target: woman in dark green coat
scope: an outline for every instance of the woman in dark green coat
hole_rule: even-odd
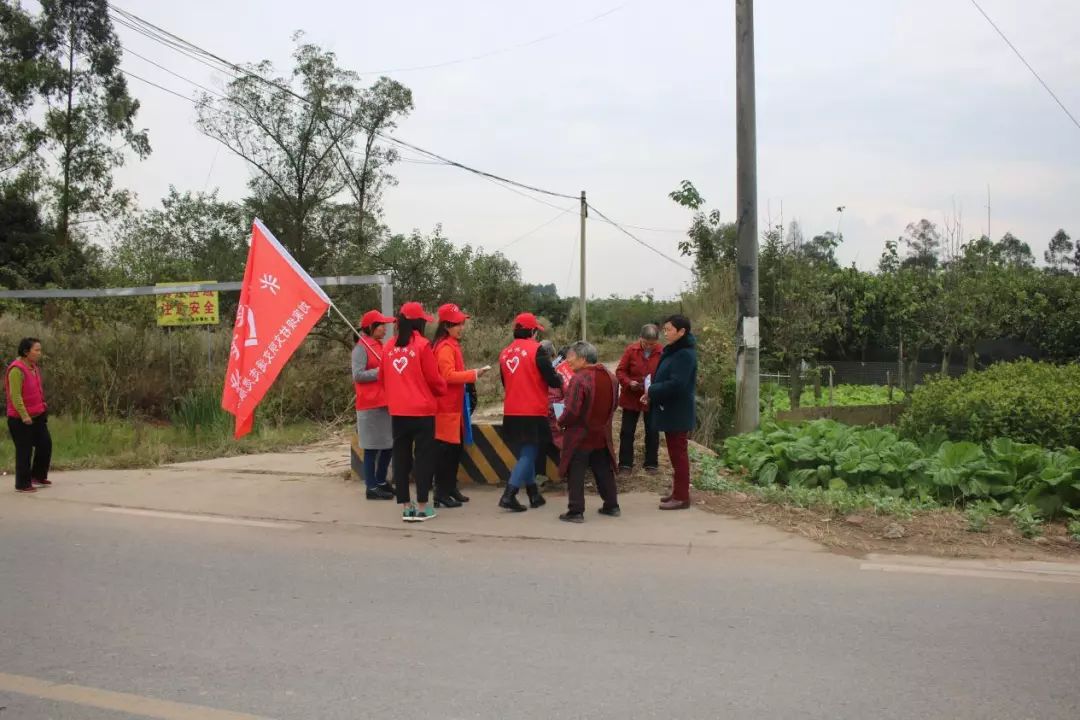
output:
[[[666,343],[656,372],[649,385],[647,396],[651,420],[656,430],[664,432],[669,456],[674,470],[674,475],[671,493],[664,497],[660,505],[660,510],[676,510],[690,508],[690,472],[688,452],[688,439],[695,426],[695,396],[697,365],[696,343],[689,319],[682,315],[672,315],[664,321],[662,328]]]

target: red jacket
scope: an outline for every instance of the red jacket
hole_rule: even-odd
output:
[[[548,413],[548,384],[541,375],[536,360],[540,345],[537,341],[530,339],[516,339],[500,353],[499,365],[505,390],[504,407],[504,416],[546,417]]]
[[[356,397],[355,409],[359,411],[372,409],[386,406],[387,402],[384,388],[382,383],[378,381],[372,382],[354,382],[355,393]],[[378,369],[381,365],[384,349],[376,340],[366,335],[362,335],[357,343],[362,343],[366,352],[367,361],[366,370]]]
[[[437,400],[436,428],[436,439],[451,444],[461,444],[462,438],[464,407],[466,384],[475,383],[477,379],[475,370],[466,370],[460,343],[452,337],[448,337],[434,345],[434,353],[439,373],[447,384],[447,392]]]
[[[444,395],[447,388],[446,383],[438,371],[437,364],[429,341],[419,333],[415,332],[406,347],[396,347],[396,338],[391,338],[385,348],[379,374],[380,382],[385,389],[388,409],[391,416],[425,417],[437,415],[437,397]]]
[[[647,360],[640,340],[628,345],[617,367],[616,375],[621,389],[619,403],[620,408],[636,411],[642,411],[641,397],[644,393],[644,380],[647,375],[655,375],[663,349],[659,345],[655,346]],[[631,382],[637,382],[640,386],[636,389],[630,388]]]

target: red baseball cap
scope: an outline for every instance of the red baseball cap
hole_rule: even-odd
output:
[[[400,315],[409,320],[424,320],[428,322],[432,322],[433,318],[425,313],[421,303],[417,302],[405,302],[400,309]]]
[[[517,326],[527,330],[539,330],[543,331],[544,327],[540,325],[534,314],[526,312],[518,314],[514,321],[515,326]]]
[[[376,324],[384,324],[394,322],[395,318],[384,315],[377,310],[371,310],[363,315],[360,321],[360,327],[363,328],[369,327]]]
[[[456,324],[460,324],[471,317],[462,311],[456,304],[449,303],[443,305],[438,308],[437,314],[440,321]]]

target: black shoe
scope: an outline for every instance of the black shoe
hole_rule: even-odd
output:
[[[540,492],[539,486],[534,484],[535,485],[528,485],[526,488],[529,499],[530,507],[534,509],[541,507],[546,504],[546,501],[543,497]]]
[[[470,501],[470,497],[464,496],[457,488],[448,495],[460,503],[467,503]]]
[[[388,486],[378,486],[374,488],[367,489],[366,494],[366,499],[371,500],[391,500],[395,498],[395,494],[386,487]]]
[[[436,508],[459,508],[462,504],[452,496],[446,495],[447,496],[435,497],[434,503]]]
[[[601,507],[598,511],[599,514],[604,515],[611,517],[621,517],[621,511],[620,506],[616,505],[609,507]]]
[[[656,465],[645,465],[644,468],[645,472],[649,474],[657,474],[659,471],[659,467]]]
[[[499,502],[499,507],[516,512],[523,512],[528,509],[517,500],[517,490],[509,486],[507,486]]]
[[[584,523],[585,521],[583,513],[567,512],[558,517],[562,521],[572,523]]]

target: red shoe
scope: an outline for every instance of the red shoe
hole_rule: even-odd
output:
[[[41,480],[33,480],[32,482],[33,486],[38,487],[48,487],[53,484],[50,480],[45,479]]]
[[[661,510],[681,510],[690,508],[690,501],[681,501],[674,498],[660,503],[659,508]]]
[[[16,492],[21,493],[36,493],[37,489],[31,486],[30,488],[16,488]]]

